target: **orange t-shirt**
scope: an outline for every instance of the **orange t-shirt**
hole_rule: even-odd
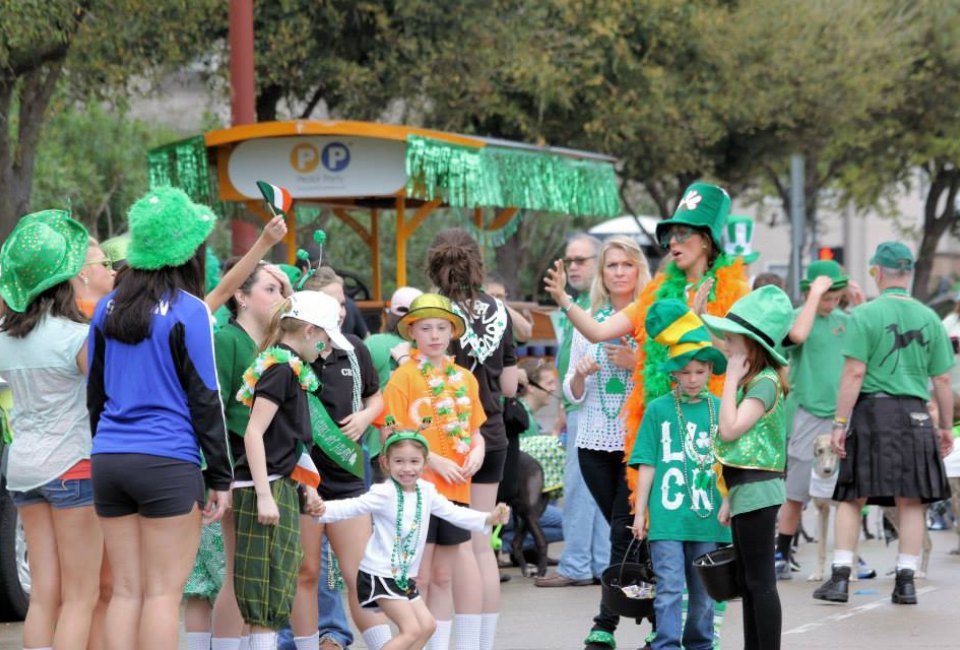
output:
[[[419,429],[424,417],[431,416],[434,424],[421,431],[430,446],[430,453],[435,453],[462,465],[467,455],[456,452],[448,435],[441,429],[433,405],[434,397],[415,359],[401,365],[394,371],[384,389],[384,410],[373,424],[384,427],[386,417],[392,415],[398,428]],[[480,400],[478,383],[472,373],[459,366],[454,366],[462,373],[470,402],[469,430],[472,436],[480,436],[479,429],[486,419]],[[470,482],[454,485],[427,468],[424,472],[422,478],[434,484],[439,492],[452,501],[467,504],[470,500]]]

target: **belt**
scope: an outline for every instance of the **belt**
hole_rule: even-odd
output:
[[[913,399],[922,401],[918,397],[911,395],[895,395],[884,392],[875,392],[873,393],[860,393],[859,399],[865,400],[872,399]]]

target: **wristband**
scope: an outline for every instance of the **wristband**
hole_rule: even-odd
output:
[[[835,416],[833,420],[834,424],[844,424],[844,425],[848,423],[848,418],[846,417],[839,416]]]
[[[566,297],[569,302],[566,306],[559,306],[560,310],[563,314],[567,314],[568,312],[575,304],[572,299],[568,294]]]

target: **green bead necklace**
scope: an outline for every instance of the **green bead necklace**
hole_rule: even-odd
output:
[[[619,416],[627,391],[627,383],[630,378],[630,371],[620,369],[610,361],[604,348],[604,342],[595,344],[595,357],[600,367],[597,376],[601,410],[609,420],[616,420]],[[616,313],[611,305],[607,304],[597,311],[595,319],[598,323],[602,323]],[[630,337],[629,342],[632,349],[636,350],[636,341]],[[608,406],[608,402],[612,402],[612,406]]]
[[[408,532],[405,536],[402,531],[404,508],[404,492],[398,481],[394,480],[394,484],[397,492],[397,511],[395,540],[391,556],[391,571],[396,584],[399,588],[405,591],[409,590],[409,569],[414,559],[422,525],[422,495],[419,482],[416,486],[416,507],[414,519]]]
[[[692,478],[688,468],[688,455],[687,451],[688,443],[690,448],[697,457],[697,465],[695,469],[700,469],[696,476],[696,487],[704,492],[710,488],[710,476],[707,470],[707,463],[711,456],[711,449],[709,445],[706,453],[701,454],[696,451],[696,445],[692,435],[687,434],[687,423],[682,412],[681,403],[698,398],[706,400],[709,414],[709,434],[708,441],[712,439],[713,435],[717,428],[717,420],[713,402],[708,391],[704,390],[697,396],[692,398],[684,394],[679,384],[674,390],[674,399],[677,416],[680,427],[683,467],[684,476],[692,510],[699,518],[704,519],[711,517],[713,513],[712,509],[702,512],[694,508],[694,500]]]

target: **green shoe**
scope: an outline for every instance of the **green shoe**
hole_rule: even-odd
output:
[[[616,646],[615,636],[611,633],[603,630],[592,630],[584,642],[584,650],[615,650]]]

